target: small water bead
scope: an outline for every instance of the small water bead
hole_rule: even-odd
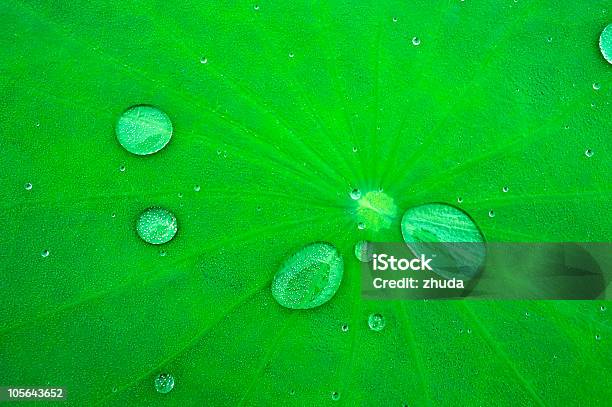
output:
[[[32,190],[33,185],[32,184],[28,182],[28,184],[27,182],[24,186],[25,190],[29,191]]]
[[[600,340],[601,338],[602,337],[598,334],[596,334],[595,337],[596,340]]]
[[[550,35],[549,38],[548,36],[546,40],[549,44],[550,43],[554,40],[553,39]]]
[[[606,307],[602,305],[601,307],[600,305],[600,311],[602,311],[602,312],[606,310]]]
[[[508,186],[504,186],[502,189],[503,192],[506,193],[509,191],[509,187]]]
[[[457,201],[459,204],[463,202],[463,198],[462,197],[458,197],[457,200]]]
[[[117,122],[115,130],[118,141],[127,151],[137,155],[149,155],[157,152],[166,146],[172,137],[173,127],[169,117],[162,111],[152,106],[144,105],[138,105],[130,108],[123,113]]]
[[[150,208],[141,214],[137,222],[136,228],[139,236],[145,241],[152,244],[162,244],[171,240],[176,234],[178,229],[177,220],[171,212],[161,208]]]
[[[44,258],[48,257],[50,254],[49,250],[44,250],[41,252],[41,256]]]
[[[344,332],[348,332],[349,330],[349,326],[347,324],[343,324],[341,327],[342,331]]]
[[[341,283],[344,270],[344,263],[342,257],[334,246],[328,243],[318,242],[307,245],[285,261],[274,277],[271,288],[272,295],[279,304],[290,309],[309,309],[322,305],[331,299],[337,291]]]
[[[360,230],[364,230],[366,227],[365,223],[361,222],[359,222],[357,226],[358,229]]]
[[[600,90],[601,86],[600,83],[596,83],[598,82],[594,83],[593,82],[592,88],[595,90]]]
[[[361,191],[358,189],[353,189],[350,193],[350,197],[354,200],[358,200],[361,196]]]
[[[472,330],[468,328],[466,332],[468,333],[466,334],[471,334],[472,332]]]
[[[256,5],[253,6],[254,10],[258,11],[260,8],[260,6],[256,4]]]
[[[202,64],[206,64],[208,63],[208,59],[206,57],[202,57],[200,60],[201,65]]]
[[[392,20],[393,22],[397,22],[398,20],[398,18],[397,17],[393,17]]]
[[[288,54],[289,58],[294,58],[294,56],[295,56],[293,52],[291,52]]]
[[[371,243],[365,240],[363,240],[356,243],[354,248],[354,252],[357,259],[361,262],[367,263],[373,260],[373,248]]]
[[[117,217],[116,216],[116,213],[112,213],[111,216],[113,218]]]
[[[587,158],[593,157],[594,153],[592,149],[588,149],[584,151],[586,152],[584,153]]]
[[[159,254],[161,257],[165,257],[167,254],[168,253],[164,250],[160,250]]]
[[[334,391],[331,396],[332,398],[332,400],[337,401],[340,399],[340,394],[338,392]]]
[[[415,47],[416,46],[420,45],[421,41],[418,37],[416,37],[416,36],[412,38],[412,43]]]
[[[126,168],[125,165],[121,165],[119,168],[120,173],[121,172],[125,172]]]
[[[358,149],[357,147],[353,147],[352,149],[353,153],[355,153],[359,150]]]
[[[599,46],[601,53],[605,59],[608,63],[612,64],[612,23],[606,26],[602,32],[600,36],[599,42]]]
[[[175,383],[175,379],[171,374],[167,373],[160,373],[155,379],[154,384],[156,391],[163,394],[169,393],[174,387]]]
[[[488,213],[488,216],[491,218],[495,217],[495,213],[494,210],[490,210]]]
[[[183,193],[180,192],[177,194],[178,198],[183,198]]]
[[[200,192],[201,188],[199,184],[198,186],[197,183],[194,187],[194,191],[196,192]]]
[[[383,330],[386,324],[385,318],[380,314],[378,313],[374,313],[376,314],[371,314],[368,318],[368,325],[370,329],[374,331],[379,332]]]

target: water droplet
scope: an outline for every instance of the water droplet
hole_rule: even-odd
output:
[[[50,253],[49,250],[44,250],[41,252],[41,256],[44,258],[48,257]]]
[[[608,63],[612,64],[612,23],[606,26],[602,32],[600,36],[599,43],[600,50],[603,56]]]
[[[32,184],[28,182],[28,184],[27,182],[24,186],[25,190],[29,190],[28,191],[32,190],[33,185]]]
[[[603,304],[600,308],[600,309],[602,312],[606,310],[606,308]]]
[[[466,334],[471,334],[472,332],[472,330],[468,328],[466,332],[468,333]]]
[[[121,172],[125,172],[126,168],[125,165],[121,165],[119,168],[120,173]]]
[[[156,391],[163,394],[169,393],[174,387],[175,383],[175,379],[171,374],[167,373],[160,373],[155,379],[154,384]]]
[[[549,38],[548,36],[546,40],[549,44],[550,43],[553,41],[553,37],[549,36]]]
[[[505,193],[509,191],[509,187],[508,186],[504,186],[502,189],[503,192]]]
[[[358,150],[358,148],[354,146],[352,149],[352,150],[355,154]]]
[[[354,252],[357,259],[362,262],[369,262],[373,260],[373,249],[372,244],[367,241],[363,240],[356,243],[354,248]]]
[[[398,18],[397,17],[393,17],[392,20],[393,22],[397,22],[398,20]]]
[[[312,243],[303,248],[286,260],[274,277],[271,288],[273,297],[282,306],[293,309],[308,309],[322,305],[332,298],[340,286],[344,270],[344,265],[342,257],[333,245],[326,243]]]
[[[348,332],[349,330],[349,326],[347,324],[343,324],[341,327],[342,331],[344,332]]]
[[[601,338],[602,337],[598,334],[596,334],[595,337],[596,340],[600,340]]]
[[[183,194],[184,193],[180,192],[177,194],[178,198],[183,198]]]
[[[202,57],[200,60],[201,65],[202,64],[206,64],[208,63],[208,59],[206,57]]]
[[[117,217],[116,216],[116,213],[112,213],[111,216],[113,218]]]
[[[113,387],[112,390],[113,393],[115,393],[119,390],[118,389],[117,387]]]
[[[589,158],[593,156],[594,153],[592,149],[588,149],[586,150],[585,151],[585,156]]]
[[[370,329],[374,331],[379,332],[383,330],[386,324],[385,318],[380,314],[378,313],[374,313],[376,314],[371,314],[368,318],[368,325]]]
[[[170,212],[161,208],[150,208],[141,214],[136,225],[138,235],[145,241],[152,244],[162,244],[171,240],[177,232],[178,227],[176,217]]]
[[[168,116],[160,110],[152,106],[144,105],[138,105],[130,108],[122,114],[117,123],[115,130],[118,141],[127,151],[137,155],[147,155],[155,153],[165,147],[171,139],[173,129],[172,124]]]
[[[294,54],[295,53],[291,52],[288,54],[289,58],[294,58]]]
[[[199,192],[201,189],[200,185],[197,185],[197,183],[194,187],[194,191],[197,192]]]
[[[260,9],[260,6],[256,4],[256,5],[253,6],[254,10],[256,10],[256,11]]]
[[[491,218],[495,217],[495,213],[494,210],[490,210],[488,213],[488,216]]]
[[[292,396],[296,395],[295,394],[295,390],[291,389],[293,390],[290,390],[289,394]]]
[[[357,226],[357,227],[359,230],[363,230],[367,227],[366,226],[364,222],[359,222]]]
[[[415,47],[416,46],[420,45],[421,41],[418,37],[416,37],[416,36],[412,38],[412,43]]]
[[[336,401],[340,399],[340,394],[338,392],[334,391],[331,396],[332,398],[332,400]]]
[[[407,210],[401,219],[401,231],[404,240],[414,253],[430,253],[440,257],[440,264],[443,264],[444,259],[455,262],[460,261],[463,266],[458,272],[434,268],[434,272],[446,278],[452,278],[459,277],[465,279],[473,278],[478,272],[485,259],[486,251],[484,245],[480,244],[466,246],[452,245],[438,245],[434,243],[463,242],[484,243],[484,238],[479,229],[469,215],[462,210],[450,205],[439,203],[432,203],[414,207]]]
[[[458,197],[457,200],[457,201],[459,204],[463,202],[463,198],[462,197]]]
[[[165,257],[167,254],[168,253],[164,250],[160,250],[159,254],[161,257]]]
[[[358,200],[361,196],[361,191],[358,189],[353,189],[350,193],[350,197],[354,200]]]
[[[528,317],[530,316],[530,313],[529,312],[525,312],[525,316]]]
[[[595,90],[600,90],[601,86],[600,83],[596,83],[598,82],[594,83],[593,82],[592,88]]]

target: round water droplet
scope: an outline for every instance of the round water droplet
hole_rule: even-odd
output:
[[[491,218],[495,217],[495,213],[494,210],[490,210],[488,213],[488,216]]]
[[[44,258],[48,257],[50,253],[49,250],[44,250],[41,252],[41,256]]]
[[[461,264],[461,268],[448,270],[434,267],[434,272],[446,278],[459,277],[465,279],[469,279],[475,276],[484,262],[486,251],[483,236],[478,227],[467,213],[453,206],[440,203],[432,203],[418,206],[408,209],[402,218],[401,229],[404,240],[414,253],[427,253],[438,256],[438,264]],[[467,246],[451,245],[440,245],[435,243],[449,243],[451,242],[463,242],[482,243]]]
[[[586,150],[585,151],[585,156],[589,158],[593,156],[594,153],[592,149],[588,149]]]
[[[206,57],[202,57],[200,60],[201,65],[202,64],[206,64],[208,63],[208,59]]]
[[[164,250],[160,250],[159,254],[161,257],[165,257],[167,254],[168,253]]]
[[[121,165],[119,168],[120,173],[121,172],[125,172],[126,168],[125,165]]]
[[[32,184],[28,182],[28,184],[27,182],[24,186],[25,190],[29,190],[28,191],[32,190],[33,185]]]
[[[458,203],[462,203],[463,202],[463,198],[462,197],[458,197],[457,200]]]
[[[606,26],[602,32],[600,36],[599,43],[600,50],[603,56],[608,63],[612,64],[612,23]]]
[[[294,58],[294,54],[295,53],[291,52],[288,54],[289,58]]]
[[[600,83],[596,83],[598,82],[594,83],[593,82],[592,88],[595,90],[600,90],[601,86]]]
[[[473,333],[472,332],[472,330],[471,329],[467,329],[466,333],[467,332],[469,334]]]
[[[550,37],[546,37],[548,38],[546,39],[548,43],[551,43],[553,41],[553,37],[552,36],[548,36]]]
[[[341,328],[343,332],[347,332],[349,331],[349,327],[348,324],[343,324],[341,327]]]
[[[362,262],[369,262],[373,260],[373,248],[371,243],[367,241],[363,240],[356,243],[354,248],[354,252],[357,259]]]
[[[254,10],[256,10],[256,11],[260,9],[260,6],[256,4],[256,5],[253,6]]]
[[[306,246],[285,261],[274,277],[271,288],[273,297],[282,306],[293,309],[309,309],[322,305],[332,298],[340,286],[344,270],[344,265],[342,257],[333,245],[326,243],[313,243]]]
[[[503,192],[505,193],[509,191],[509,187],[508,186],[504,186],[502,189]]]
[[[137,155],[147,155],[155,153],[165,147],[171,139],[173,129],[172,124],[168,116],[160,110],[152,106],[144,105],[137,105],[126,110],[121,116],[118,121],[115,129],[117,138],[120,144],[128,151]]]
[[[155,379],[154,384],[156,391],[163,394],[169,393],[174,387],[175,383],[175,379],[171,374],[167,373],[160,373]]]
[[[416,36],[412,38],[412,43],[415,47],[416,46],[420,45],[421,41],[418,37],[416,37]]]
[[[355,154],[358,150],[358,148],[357,147],[353,147],[352,150]]]
[[[340,399],[340,394],[338,392],[334,391],[331,396],[332,398],[332,400],[336,401]]]
[[[113,218],[117,217],[116,216],[116,213],[112,213],[111,216]]]
[[[365,223],[364,222],[360,222],[357,224],[357,228],[360,230],[364,230],[366,227]]]
[[[371,314],[368,318],[368,325],[370,329],[374,331],[379,332],[383,330],[386,324],[385,318],[380,314],[378,313],[374,313],[376,314]]]
[[[358,189],[353,189],[350,193],[350,197],[354,200],[358,200],[361,196],[361,191]]]
[[[176,217],[170,212],[161,208],[150,208],[141,214],[136,225],[138,235],[145,241],[152,244],[162,244],[171,240],[177,232],[178,227]]]
[[[606,307],[602,305],[600,308],[600,312],[601,310],[602,312],[606,310]]]
[[[197,185],[197,183],[194,187],[194,191],[197,192],[199,192],[201,189],[200,185]]]
[[[600,340],[601,338],[602,337],[598,334],[596,334],[595,337],[596,340]]]
[[[398,18],[397,17],[393,17],[392,20],[393,22],[397,22],[398,20]]]

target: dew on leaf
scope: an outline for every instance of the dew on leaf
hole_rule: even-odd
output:
[[[171,139],[173,130],[172,124],[168,116],[160,110],[152,106],[144,105],[138,105],[130,108],[123,113],[117,122],[115,130],[118,141],[127,151],[137,155],[148,155],[157,152],[166,146]]]
[[[284,262],[274,277],[271,289],[273,297],[282,306],[293,309],[309,309],[322,305],[331,299],[338,289],[342,280],[344,269],[343,259],[335,247],[328,243],[319,242],[307,245],[289,258]]]
[[[495,217],[495,213],[494,210],[490,210],[488,213],[488,216],[491,218]]]
[[[208,63],[208,59],[206,57],[202,57],[200,60],[201,65],[202,64],[206,64]]]
[[[294,56],[295,56],[293,52],[291,52],[288,54],[289,58],[294,58]]]
[[[167,373],[161,373],[157,375],[154,381],[154,385],[157,392],[164,394],[169,393],[174,387],[175,383],[175,379],[171,374]]]
[[[359,241],[355,244],[354,251],[355,255],[358,260],[365,263],[373,260],[373,249],[372,245],[369,241],[363,240]]]
[[[393,22],[397,22],[398,20],[398,18],[397,17],[393,17],[392,20]]]
[[[421,41],[418,37],[416,37],[416,36],[412,38],[412,43],[415,47],[416,46],[420,45]]]
[[[594,154],[593,150],[591,149],[586,149],[584,155],[585,153],[585,156],[589,158],[593,156]]]
[[[601,338],[602,337],[598,334],[596,334],[595,337],[596,340],[600,340]]]
[[[601,86],[600,83],[596,83],[598,82],[592,84],[592,88],[595,90],[600,90]]]
[[[121,165],[119,168],[120,173],[121,172],[125,172],[126,168],[125,165]]]
[[[370,329],[374,331],[379,332],[383,330],[386,324],[385,317],[378,313],[375,313],[368,316],[368,325]]]
[[[197,185],[197,183],[194,187],[194,191],[197,192],[199,192],[201,189],[200,185]]]
[[[27,182],[24,186],[25,190],[29,191],[32,190],[33,185],[32,184],[28,182],[28,184]]]
[[[260,6],[256,4],[256,5],[253,6],[254,10],[256,10],[256,11],[260,9]]]
[[[353,153],[356,153],[358,150],[358,148],[354,146],[352,149]]]
[[[344,332],[348,332],[349,328],[349,327],[347,324],[343,324],[341,327],[342,331]]]
[[[170,212],[161,208],[150,208],[141,214],[137,222],[136,228],[139,236],[145,241],[152,244],[162,244],[171,240],[177,232],[178,227],[176,217]]]
[[[357,228],[360,230],[364,230],[366,227],[365,223],[364,222],[360,222],[357,224]]]
[[[450,205],[439,203],[431,203],[410,208],[404,214],[401,221],[401,230],[404,241],[414,253],[426,253],[437,256],[439,260],[438,264],[453,264],[458,263],[462,265],[461,269],[447,269],[434,267],[434,272],[446,278],[460,277],[469,279],[475,276],[484,262],[486,251],[483,243],[484,238],[481,232],[470,216],[460,209]],[[441,245],[438,243],[452,243],[454,242],[479,243],[468,245]]]
[[[502,189],[503,192],[505,193],[509,191],[509,187],[508,186],[504,186]]]
[[[463,198],[462,197],[458,197],[457,199],[457,203],[462,203],[463,202]]]
[[[361,191],[358,189],[353,189],[350,193],[350,197],[354,200],[358,200],[361,196]]]
[[[48,257],[50,253],[49,250],[44,250],[41,252],[41,256],[44,258]]]
[[[605,59],[608,63],[612,64],[612,23],[606,26],[602,32],[599,39],[599,46],[601,53]]]
[[[338,392],[334,391],[331,396],[332,398],[332,400],[336,401],[340,399],[340,394]]]

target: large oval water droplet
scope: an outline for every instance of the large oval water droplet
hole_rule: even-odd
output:
[[[612,64],[612,23],[606,26],[602,32],[600,36],[599,43],[600,50],[603,56],[608,63]]]
[[[120,144],[128,151],[137,155],[147,155],[152,154],[160,150],[167,145],[171,138],[173,130],[172,122],[165,113],[155,107],[146,105],[138,105],[132,107],[125,111],[119,119],[115,129],[117,138]]]
[[[178,229],[177,221],[174,215],[170,212],[161,208],[150,208],[141,214],[136,225],[138,235],[145,241],[152,244],[162,244],[171,240],[175,235]]]
[[[169,393],[174,387],[175,383],[175,379],[171,374],[167,373],[160,373],[155,379],[154,384],[156,391],[163,394]]]
[[[404,240],[415,253],[428,253],[439,257],[438,264],[456,264],[460,267],[448,271],[444,269],[434,267],[434,272],[446,278],[460,277],[469,279],[475,276],[484,262],[485,256],[484,238],[478,227],[467,213],[455,207],[440,203],[433,203],[413,207],[406,211],[401,222],[401,229]],[[456,243],[454,242],[481,243],[472,245],[441,245],[435,243]],[[453,274],[458,271],[460,275]]]
[[[344,268],[343,259],[334,246],[327,243],[313,243],[306,246],[286,260],[274,277],[271,290],[274,298],[282,306],[293,309],[307,309],[319,306],[330,300],[339,288],[342,279]]]

